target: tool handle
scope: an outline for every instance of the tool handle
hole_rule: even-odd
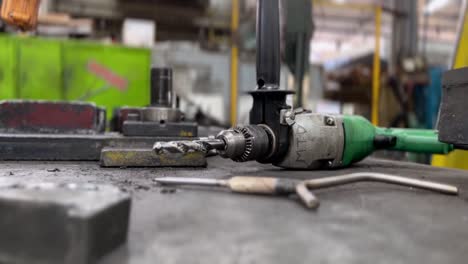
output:
[[[261,194],[278,195],[296,193],[307,208],[312,209],[316,209],[319,207],[320,203],[318,199],[308,188],[305,182],[298,182],[293,180],[273,178],[263,177],[246,177],[238,176],[232,178],[228,181],[228,185],[231,190],[238,193]]]
[[[394,146],[390,148],[391,150],[404,151],[416,153],[446,154],[450,152],[454,149],[453,145],[447,144],[439,141],[438,136],[438,132],[434,130],[410,129],[386,128],[376,128],[376,134],[379,135],[389,137],[394,137],[396,141]]]
[[[228,187],[234,192],[240,193],[263,194],[277,194],[277,184],[278,180],[276,178],[258,177],[248,177],[239,176],[231,178],[228,182]]]

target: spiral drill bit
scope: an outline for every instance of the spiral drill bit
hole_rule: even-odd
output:
[[[202,138],[194,141],[182,141],[162,142],[158,142],[153,146],[153,150],[158,154],[185,154],[195,152],[202,152],[206,154],[213,150],[217,150],[224,149],[225,145],[224,141],[218,139],[206,138]]]
[[[215,151],[224,158],[228,158],[238,162],[243,162],[257,160],[267,157],[272,154],[271,139],[273,136],[269,133],[267,128],[260,126],[243,126],[222,131],[216,138],[202,138],[198,140],[190,141],[157,142],[152,149],[158,154],[177,153],[185,154],[193,152],[202,152],[206,154]]]

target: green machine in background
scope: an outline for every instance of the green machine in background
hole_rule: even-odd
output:
[[[111,117],[113,109],[122,106],[145,106],[149,104],[150,98],[150,80],[151,51],[147,49],[138,49],[112,45],[106,45],[88,42],[65,40],[59,40],[23,37],[14,37],[7,35],[0,35],[0,99],[56,100],[75,101],[88,101],[107,108],[107,116]]]

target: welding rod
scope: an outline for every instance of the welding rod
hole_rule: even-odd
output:
[[[451,195],[458,195],[458,188],[454,186],[433,182],[407,178],[403,177],[376,173],[356,173],[352,174],[307,180],[303,181],[290,179],[263,177],[247,177],[239,176],[226,180],[211,179],[181,178],[168,177],[162,178],[156,178],[155,181],[161,184],[170,185],[189,185],[206,186],[225,187],[236,193],[262,194],[277,195],[286,195],[296,193],[303,202],[308,208],[315,209],[319,207],[319,199],[309,190],[313,190],[360,182],[379,182],[410,187],[428,190]]]
[[[304,185],[300,186],[300,181],[288,179],[282,179],[266,177],[250,177],[238,176],[227,180],[209,179],[185,178],[166,177],[164,178],[156,178],[155,181],[161,184],[168,185],[195,185],[200,186],[223,187],[227,188],[233,192],[237,193],[271,195],[287,195],[296,193],[308,208],[313,209],[318,208],[319,204],[319,201],[316,196],[307,189]]]

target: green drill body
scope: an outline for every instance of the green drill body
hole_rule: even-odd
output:
[[[343,116],[343,125],[345,137],[344,149],[342,161],[342,166],[348,166],[365,158],[372,154],[376,149],[384,149],[417,153],[438,154],[447,154],[454,150],[454,146],[449,144],[443,143],[438,140],[438,132],[434,130],[414,129],[385,128],[375,127],[366,119],[360,116]],[[376,147],[376,138],[380,136],[387,138],[392,138],[395,143],[383,148]]]

